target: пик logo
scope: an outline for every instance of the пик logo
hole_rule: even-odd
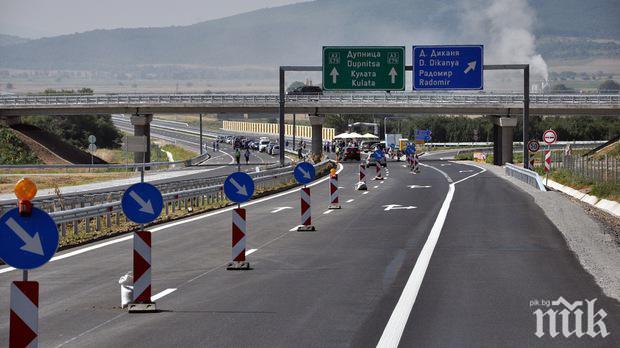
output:
[[[604,338],[610,334],[607,329],[603,319],[608,315],[602,308],[595,312],[595,304],[598,299],[589,300],[585,300],[586,305],[587,317],[584,319],[584,312],[581,307],[585,303],[582,301],[577,301],[570,303],[561,296],[557,300],[553,301],[544,300],[540,301],[536,300],[530,301],[530,306],[541,306],[549,308],[545,311],[539,308],[533,312],[536,319],[536,328],[535,335],[541,339],[545,334],[545,327],[548,327],[548,334],[553,338],[560,334],[558,330],[558,313],[561,324],[561,334],[567,338],[573,335],[579,338],[585,334],[591,337],[595,337],[599,335]],[[586,327],[584,332],[584,323]],[[553,308],[558,306],[562,307]]]

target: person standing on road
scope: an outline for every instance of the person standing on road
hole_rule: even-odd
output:
[[[298,151],[298,156],[299,160],[302,160],[303,158],[302,149],[303,148],[299,147],[297,153]]]
[[[236,148],[234,153],[235,159],[237,164],[240,164],[240,160],[241,154],[239,148]]]
[[[219,143],[216,143],[216,149],[218,152],[220,148]]]
[[[250,156],[250,152],[249,149],[250,148],[246,149],[244,156],[245,154],[245,160],[246,164],[248,164]]]
[[[216,150],[216,141],[213,141],[212,145],[213,151],[214,153]]]

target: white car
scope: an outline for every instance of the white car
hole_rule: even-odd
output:
[[[259,143],[259,144],[258,148],[259,152],[265,152],[270,143],[270,141],[268,140],[261,139]]]
[[[280,149],[279,145],[274,145],[271,150],[271,153],[269,154],[276,156],[274,155],[279,155],[280,151]]]

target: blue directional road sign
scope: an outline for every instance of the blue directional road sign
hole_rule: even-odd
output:
[[[315,179],[315,169],[313,165],[307,162],[301,162],[295,167],[294,172],[294,176],[297,181],[302,184],[307,184],[311,182]]]
[[[243,172],[235,172],[228,176],[224,183],[224,192],[228,198],[232,201],[237,203],[241,203],[249,200],[252,196],[254,192],[254,186],[253,179],[247,174]]]
[[[136,223],[143,224],[151,222],[158,218],[163,208],[163,199],[159,190],[153,185],[146,183],[138,183],[131,186],[124,192],[121,203],[123,211],[127,217],[127,218]]]
[[[379,149],[373,153],[373,158],[374,156],[375,160],[379,160],[383,158],[385,156],[383,151]]]
[[[479,90],[483,89],[483,45],[460,45],[452,46],[434,45],[432,46],[413,46],[413,63],[414,67],[413,76],[413,89],[420,90],[426,89],[431,90],[441,89],[444,90],[462,90],[466,89]]]
[[[33,207],[31,211],[31,215],[27,217],[20,216],[18,208],[11,209],[0,218],[0,258],[7,264],[15,268],[22,269],[32,269],[40,267],[49,261],[53,256],[57,249],[59,241],[58,231],[55,223],[51,217],[44,211]]]

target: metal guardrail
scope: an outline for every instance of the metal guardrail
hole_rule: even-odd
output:
[[[61,211],[51,212],[50,215],[59,226],[60,235],[66,235],[69,225],[76,234],[82,224],[87,234],[93,230],[97,231],[101,230],[104,224],[109,228],[114,224],[118,225],[125,219],[122,210],[120,198],[111,202]],[[164,209],[163,213],[167,216],[179,209],[188,209],[192,207],[198,207],[223,201],[225,197],[223,190],[223,179],[222,182],[202,187],[181,189],[163,193]],[[283,184],[289,183],[294,179],[292,167],[288,167],[269,174],[254,178],[257,193]],[[324,170],[331,161],[325,161],[315,165],[318,171]]]
[[[536,172],[516,166],[507,162],[505,165],[505,174],[526,183],[531,186],[545,192],[547,191],[540,177]]]
[[[107,203],[120,200],[125,188],[112,188],[111,190],[103,192],[91,193],[83,193],[79,192],[68,194],[62,194],[58,196],[51,196],[39,199],[35,198],[32,202],[34,206],[51,213],[61,211],[77,209],[88,206],[103,205]],[[154,184],[163,194],[186,190],[203,188],[212,186],[223,185],[226,175],[221,175],[213,177],[192,179],[184,179],[161,183]],[[267,166],[265,171],[247,173],[252,177],[256,179],[272,175],[278,175],[284,172],[290,171],[291,167],[276,168],[273,166]],[[0,213],[16,207],[13,203],[0,205]]]
[[[0,165],[0,169],[130,169],[128,168],[135,169],[142,168],[143,166],[151,168],[162,167],[168,167],[180,165],[187,167],[196,165],[204,161],[209,158],[209,154],[205,153],[187,160],[168,162],[153,162],[142,164],[143,163],[120,164],[58,164],[40,165],[36,164],[14,165]]]
[[[51,106],[74,105],[90,105],[94,106],[111,105],[127,105],[156,104],[160,105],[179,104],[242,104],[265,106],[278,106],[279,96],[274,94],[107,94],[100,95],[62,95],[56,96],[22,95],[0,96],[0,106],[12,106],[47,105]],[[428,103],[439,104],[522,104],[523,96],[519,94],[495,94],[453,93],[447,94],[431,93],[405,92],[403,93],[378,93],[358,94],[332,93],[320,95],[286,95],[286,102],[292,104],[299,103],[310,104],[357,104],[361,103],[378,104],[424,104]],[[620,105],[620,94],[605,94],[583,95],[578,94],[568,95],[530,94],[530,104],[557,105]]]

